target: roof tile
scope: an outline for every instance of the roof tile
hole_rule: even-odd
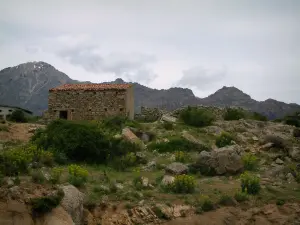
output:
[[[64,91],[81,90],[89,90],[93,91],[100,90],[125,90],[132,86],[130,85],[132,84],[65,84],[51,89],[49,90],[50,92],[55,91]]]

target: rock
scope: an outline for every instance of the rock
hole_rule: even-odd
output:
[[[296,161],[300,161],[300,148],[298,147],[293,146],[293,147],[289,149],[289,155],[292,159]]]
[[[14,180],[10,177],[8,178],[7,178],[6,182],[9,187],[15,186],[14,185]]]
[[[9,196],[14,199],[16,199],[20,198],[21,195],[19,186],[16,186],[9,188]]]
[[[164,175],[163,180],[162,178],[161,184],[165,186],[168,185],[172,184],[175,180],[175,177],[168,175]]]
[[[149,142],[150,141],[150,137],[147,133],[143,132],[141,136],[141,140],[145,142]]]
[[[221,148],[210,151],[212,152],[202,151],[200,154],[198,159],[196,163],[191,166],[196,170],[199,169],[201,173],[202,172],[216,173],[217,175],[230,174],[234,174],[242,170],[243,170],[243,164],[241,156],[242,152],[242,149],[237,145],[231,145],[233,146],[228,146]]]
[[[115,186],[118,190],[123,190],[124,189],[124,185],[120,183],[116,183]]]
[[[188,168],[187,166],[183,164],[178,162],[173,162],[175,163],[172,163],[165,168],[166,172],[172,174],[176,175],[185,174],[188,172]]]
[[[267,143],[261,146],[260,149],[263,150],[267,150],[273,147],[273,143],[269,142],[270,143]]]
[[[62,200],[61,205],[71,216],[73,220],[76,225],[81,225],[83,220],[83,206],[84,196],[77,188],[72,185],[68,185],[66,186],[62,186],[61,189],[62,189],[64,193],[64,197]]]
[[[129,129],[131,128],[124,128],[122,131],[122,136],[127,140],[133,143],[139,144],[144,150],[145,146],[143,142]]]
[[[255,136],[253,136],[252,139],[254,141],[259,141],[259,139]]]
[[[284,164],[284,161],[279,158],[277,158],[275,162],[275,163],[280,165]]]
[[[177,120],[178,119],[172,116],[168,115],[166,115],[166,114],[162,116],[161,119],[163,121],[170,122],[171,123],[175,123]]]
[[[46,214],[42,217],[37,219],[36,225],[75,225],[70,215],[61,207],[57,207],[50,212]]]
[[[141,177],[141,180],[143,187],[148,187],[149,185],[149,179],[146,177]]]
[[[146,171],[151,171],[155,169],[156,167],[156,162],[154,161],[149,161],[151,162],[147,163],[147,165],[143,167],[143,170]]]
[[[289,184],[290,183],[294,183],[295,181],[295,180],[294,176],[290,173],[288,173],[286,177],[286,178]]]

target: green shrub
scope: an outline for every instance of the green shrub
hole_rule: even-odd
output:
[[[35,183],[42,184],[46,181],[44,180],[46,180],[44,175],[42,171],[40,170],[35,170],[31,172],[32,181]]]
[[[285,120],[285,124],[297,127],[300,127],[300,118],[287,117]]]
[[[241,119],[246,118],[246,114],[245,114],[244,110],[235,108],[227,108],[226,111],[223,116],[224,120],[230,121],[233,120],[237,120]]]
[[[40,130],[33,136],[32,141],[38,145],[41,148],[48,150],[55,149],[55,159],[59,155],[67,156],[68,159],[79,162],[98,163],[104,163],[116,157],[120,157],[128,152],[142,149],[137,145],[133,144],[125,140],[113,138],[113,136],[108,133],[104,133],[96,124],[90,122],[84,123],[62,120],[57,120],[49,124],[45,130]]]
[[[276,205],[281,206],[285,204],[285,200],[283,199],[277,199],[276,201]]]
[[[178,193],[193,193],[195,189],[196,185],[196,183],[195,178],[189,175],[179,175],[177,176],[176,176],[174,181],[171,185],[171,188],[173,192]]]
[[[69,166],[68,165],[69,177],[69,183],[77,187],[81,187],[82,186],[86,183],[88,179],[88,175],[89,175],[87,170],[78,165],[73,164]]]
[[[175,161],[177,162],[181,162],[183,163],[187,161],[188,160],[188,156],[187,153],[186,153],[182,151],[176,151],[175,154]]]
[[[222,132],[216,139],[216,146],[220,148],[230,145],[231,145],[231,144],[234,139],[231,134],[230,134],[226,132]]]
[[[163,128],[167,130],[173,130],[174,128],[174,127],[173,123],[165,121],[164,123],[163,121]]]
[[[244,172],[241,176],[240,175],[241,183],[242,192],[244,192],[248,194],[254,195],[258,194],[261,188],[260,185],[260,181],[259,177],[258,177],[247,172]]]
[[[219,202],[219,204],[226,206],[233,206],[235,205],[235,201],[234,200],[231,196],[224,194],[225,195],[221,195]]]
[[[186,124],[191,126],[200,127],[208,126],[212,124],[212,123],[215,119],[214,115],[212,113],[205,109],[201,109],[194,107],[187,107],[186,109],[182,110],[182,111],[179,116],[182,121]]]
[[[234,196],[234,198],[235,198],[237,202],[243,202],[248,200],[249,199],[248,195],[244,192],[239,192],[241,191],[237,192],[236,192]]]
[[[28,120],[25,115],[23,111],[18,109],[14,111],[13,110],[12,114],[8,115],[7,118],[10,121],[21,123],[25,123],[29,121]]]
[[[213,210],[215,208],[213,203],[209,198],[208,196],[202,196],[200,202],[201,209],[205,212],[207,212]]]
[[[181,137],[176,137],[172,138],[169,138],[171,139],[167,142],[153,142],[148,145],[148,149],[152,150],[156,150],[161,153],[169,152],[182,151],[186,152],[189,151],[201,151],[203,150],[201,145],[194,143],[191,142]]]
[[[130,152],[118,159],[116,159],[111,162],[111,166],[115,169],[118,170],[123,171],[127,169],[135,166],[138,165],[137,157],[136,156],[134,152]]]
[[[268,118],[264,115],[257,112],[253,112],[252,116],[250,117],[254,120],[263,121],[268,121]]]
[[[51,211],[59,205],[62,200],[64,196],[64,192],[60,190],[56,193],[52,195],[41,197],[31,199],[31,202],[33,214],[43,214],[47,213]]]
[[[169,215],[165,213],[160,207],[156,206],[155,205],[152,209],[152,210],[155,214],[157,217],[157,218],[165,220],[168,220],[172,219],[168,216]]]
[[[48,151],[41,151],[40,156],[40,162],[46,166],[53,166],[54,164],[54,156],[52,152]]]
[[[50,176],[50,181],[52,184],[56,184],[60,183],[61,176],[63,171],[63,169],[58,167],[53,167],[55,168],[52,168]]]
[[[245,153],[247,154],[244,154],[242,158],[245,170],[250,170],[248,171],[255,170],[258,165],[258,158],[254,155],[250,153]]]
[[[300,137],[300,129],[299,128],[295,128],[293,131],[293,136],[297,138]]]

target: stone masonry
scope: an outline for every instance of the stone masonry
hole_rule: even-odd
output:
[[[49,99],[47,115],[48,119],[57,119],[59,118],[71,120],[99,120],[109,116],[125,116],[131,119],[134,119],[134,103],[133,88],[131,84],[65,84],[49,90]]]

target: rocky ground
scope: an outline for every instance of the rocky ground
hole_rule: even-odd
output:
[[[205,225],[238,224],[300,224],[300,187],[296,180],[296,175],[290,169],[291,165],[298,165],[300,158],[300,140],[293,136],[294,127],[278,123],[249,120],[227,121],[217,121],[211,126],[203,128],[195,128],[178,123],[175,118],[166,115],[163,119],[172,123],[174,128],[167,130],[163,127],[161,121],[143,124],[143,132],[138,132],[134,129],[124,129],[121,135],[129,140],[137,142],[144,146],[144,150],[136,155],[139,159],[143,159],[144,163],[128,171],[119,171],[99,165],[82,165],[89,170],[89,179],[85,187],[78,189],[68,184],[64,174],[61,184],[55,186],[48,184],[39,185],[32,183],[31,178],[27,176],[20,176],[20,181],[16,182],[15,177],[6,177],[4,183],[0,189],[0,224],[42,224],[67,224],[107,225],[116,224],[134,225],[141,224],[201,224]],[[246,202],[239,202],[233,198],[236,192],[240,189],[240,174],[245,170],[242,158],[246,154],[253,154],[259,159],[256,168],[250,172],[260,178],[261,190],[258,195],[250,196]],[[149,134],[155,134],[155,142],[167,142],[175,137],[182,137],[196,144],[211,147],[205,151],[189,151],[187,159],[184,163],[176,161],[175,153],[160,153],[148,147],[153,143]],[[37,218],[33,216],[29,204],[30,198],[48,195],[54,192],[58,188],[62,188],[65,194],[62,204],[50,213]],[[26,142],[40,125],[28,124],[9,124],[7,129],[0,130],[1,149],[10,145],[12,141]],[[179,174],[189,174],[196,178],[196,189],[194,193],[188,194],[177,194],[166,192],[160,188],[164,185],[174,182],[174,177]],[[215,145],[215,140],[224,130],[235,137],[230,146],[219,148]],[[213,204],[213,209],[207,212],[199,211],[198,204],[205,195]],[[200,168],[212,168],[216,173],[212,176],[204,175],[200,173],[191,173],[191,169]],[[230,204],[220,204],[220,198],[225,195],[232,197]],[[141,178],[141,186],[138,187],[132,183],[137,176]],[[49,168],[42,168],[45,178],[50,172]],[[68,168],[63,167],[65,174]]]

